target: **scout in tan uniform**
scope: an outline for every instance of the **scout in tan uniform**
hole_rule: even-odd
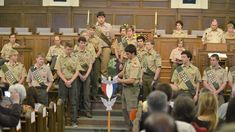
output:
[[[93,67],[91,73],[91,87],[92,85],[91,91],[91,95],[93,100],[97,100],[97,96],[96,98],[98,92],[99,84],[99,79],[101,75],[100,76],[101,72],[101,63],[100,56],[102,52],[102,50],[101,43],[99,38],[96,38],[98,37],[94,35],[95,30],[95,26],[90,26],[89,28],[88,26],[88,31],[90,36],[88,42],[92,44],[95,50],[96,54],[95,60],[92,67]]]
[[[68,99],[70,101],[71,117],[72,126],[75,127],[77,127],[77,85],[78,87],[76,78],[79,76],[80,76],[79,70],[81,70],[82,69],[79,62],[77,58],[73,53],[74,45],[70,43],[65,43],[64,50],[64,54],[58,57],[58,59],[56,62],[55,69],[57,70],[57,74],[58,74],[60,78],[59,85],[59,98],[61,98],[64,102],[66,107],[68,103]]]
[[[148,51],[146,51],[145,42],[145,38],[142,36],[138,36],[136,40],[137,40],[137,56],[140,62],[141,63],[142,63],[144,54]]]
[[[176,48],[172,50],[169,58],[172,64],[172,70],[171,74],[172,72],[171,76],[172,75],[176,67],[182,64],[181,53],[186,50],[185,49],[183,46],[183,41],[182,39],[178,39],[177,44],[177,48]]]
[[[223,102],[224,103],[223,93],[223,89],[224,89],[226,85],[228,80],[227,79],[227,74],[226,70],[219,65],[219,56],[217,54],[213,54],[210,58],[210,60],[211,66],[206,68],[203,73],[203,79],[202,77],[203,82],[203,86],[216,95],[218,95],[219,103],[220,106]]]
[[[225,35],[225,39],[235,39],[235,36],[234,25],[230,23],[228,24],[227,25],[227,32],[223,35]]]
[[[126,37],[128,44],[132,44],[136,46],[137,48],[137,41],[135,35],[135,31],[134,27],[130,25],[130,26],[127,27],[127,37]]]
[[[124,48],[125,50],[125,48],[128,44],[126,38],[126,31],[127,33],[126,28],[126,26],[124,25],[123,24],[120,28],[120,35],[114,42],[113,46],[115,53],[116,58],[118,59],[119,63],[123,63],[122,60],[121,56],[123,55],[121,54],[125,54]]]
[[[94,62],[96,57],[96,52],[94,47],[92,43],[87,43],[86,49],[91,53],[92,57],[92,61]],[[87,41],[91,38],[90,37],[88,30],[85,30],[81,32],[80,35],[81,37],[85,37]],[[77,52],[79,49],[79,41],[74,47],[74,52]]]
[[[172,89],[176,91],[180,91],[187,94],[191,95],[193,98],[195,102],[196,100],[197,102],[199,89],[201,78],[200,72],[198,68],[192,64],[191,63],[192,55],[190,51],[189,51],[186,50],[181,53],[182,62],[184,63],[182,65],[177,67],[173,74],[171,81],[171,82],[175,83],[172,85]]]
[[[224,37],[224,33],[222,29],[218,28],[218,23],[216,19],[214,19],[211,24],[211,27],[205,30],[203,34],[202,40],[203,44],[210,43],[226,43],[226,41]]]
[[[142,62],[143,74],[142,81],[143,79],[144,96],[145,99],[153,89],[153,85],[157,85],[158,81],[159,82],[161,67],[162,64],[161,57],[153,48],[153,43],[149,42],[146,42],[146,47],[147,53],[144,54]]]
[[[2,82],[7,83],[11,85],[16,84],[14,83],[24,84],[25,79],[27,75],[26,70],[23,64],[19,62],[17,62],[18,58],[18,52],[15,50],[13,49],[9,51],[9,62],[5,62],[5,64],[1,66],[0,75],[0,76],[2,80]]]
[[[29,69],[27,77],[26,82],[28,82],[29,87],[33,87],[36,88],[37,94],[37,101],[42,104],[47,105],[48,103],[48,92],[50,89],[52,85],[53,80],[53,76],[51,71],[49,67],[44,63],[45,58],[44,54],[40,53],[39,52],[36,56],[36,63]]]
[[[136,56],[136,52],[137,54],[136,48],[134,45],[130,44],[125,49],[128,59],[124,66],[123,71],[118,74],[119,77],[122,77],[122,79],[118,79],[118,82],[122,84],[123,84],[122,100],[122,104],[123,114],[126,122],[129,126],[130,128],[130,122],[129,115],[132,109],[137,109],[139,90],[140,92],[139,85],[139,81],[141,77],[141,65],[137,57]]]
[[[78,60],[77,60],[80,64],[82,68],[80,71],[81,75],[78,78],[78,95],[77,93],[78,101],[78,107],[81,102],[81,97],[83,97],[83,101],[85,109],[85,114],[88,118],[92,118],[91,114],[90,110],[91,111],[90,93],[90,75],[92,68],[93,60],[92,62],[92,57],[90,53],[86,48],[87,42],[85,37],[80,37],[78,40],[79,43],[78,52],[75,53],[75,56],[76,54]],[[81,95],[80,92],[83,91],[83,92]]]
[[[187,35],[187,32],[185,32],[182,30],[183,24],[183,22],[179,20],[177,22],[176,20],[175,27],[176,25],[176,30],[173,30],[173,32],[172,36],[174,37],[178,37],[182,38],[187,37],[188,33]]]
[[[48,62],[51,62],[51,70],[54,70],[54,65],[55,67],[56,60],[58,56],[63,54],[64,50],[64,48],[61,43],[60,37],[59,36],[55,36],[54,39],[54,45],[49,48],[46,58]]]
[[[102,46],[101,61],[101,74],[106,75],[107,75],[107,71],[108,65],[110,58],[111,52],[111,48],[112,42],[111,44],[112,39],[112,35],[111,32],[112,26],[108,23],[105,22],[105,13],[103,12],[98,12],[97,15],[96,31],[95,35],[99,37],[101,39],[102,43],[101,42]]]
[[[234,83],[235,85],[235,66],[233,66],[229,69],[228,76],[228,84],[231,88],[235,87]]]
[[[17,42],[16,44],[16,35],[15,34],[11,34],[10,36],[9,34],[9,43],[5,44],[2,49],[1,52],[1,57],[6,60],[9,60],[9,51],[15,47],[19,47],[20,46]]]

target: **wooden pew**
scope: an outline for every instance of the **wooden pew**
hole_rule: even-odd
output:
[[[22,116],[21,121],[22,132],[36,132],[36,119],[35,115],[36,116],[34,111],[30,110],[29,110],[24,114],[26,115]]]
[[[37,132],[46,132],[47,130],[47,114],[46,107],[42,105],[43,106],[40,106],[37,112],[36,125],[37,123],[36,129],[37,127]]]
[[[54,102],[50,102],[48,109],[48,120],[49,128],[49,132],[56,132],[56,113],[57,109],[56,108],[56,104]]]
[[[57,132],[64,132],[65,123],[64,108],[64,104],[62,100],[63,99],[58,99],[57,104],[57,112],[56,113],[57,125],[56,130],[57,128]]]

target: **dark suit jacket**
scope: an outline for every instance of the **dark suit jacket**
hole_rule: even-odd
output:
[[[0,107],[0,126],[5,127],[16,127],[19,121],[21,113],[21,108],[20,104],[14,104],[10,107],[12,108],[5,108],[1,106]]]

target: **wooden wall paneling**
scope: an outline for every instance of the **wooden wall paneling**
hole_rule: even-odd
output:
[[[4,45],[5,44],[9,42],[9,36],[7,35],[1,35],[0,46],[0,48],[1,50]],[[18,40],[15,41],[18,43]]]
[[[143,0],[142,5],[143,8],[170,8],[170,4],[168,3],[171,3],[167,0]]]
[[[225,28],[226,22],[225,24],[226,20],[226,17],[224,16],[219,16],[213,15],[215,16],[203,16],[202,21],[203,21],[202,24],[203,25],[202,28],[205,29],[210,27],[211,22],[213,19],[217,19],[218,23],[220,28],[224,30]]]
[[[154,15],[137,15],[136,18],[136,25],[135,23],[136,27],[136,28],[141,29],[153,29],[154,25],[155,17]]]
[[[38,13],[32,13],[28,14],[28,13],[24,15],[25,22],[24,23],[25,25],[23,26],[28,27],[32,30],[31,31],[35,33],[36,32],[36,28],[39,27],[47,27],[48,23],[47,25],[47,14],[45,13],[46,14]]]
[[[133,15],[125,14],[117,14],[115,18],[115,25],[121,25],[125,24],[134,25],[134,19]]]
[[[233,0],[229,0],[228,9],[228,10],[233,11],[235,11],[235,7],[234,9],[235,5],[235,1]]]
[[[18,6],[23,4],[23,0],[4,0],[4,6]]]
[[[33,63],[32,62],[32,55],[33,53],[31,48],[29,47],[19,47],[15,49],[19,52],[19,58],[18,59],[20,63],[21,61],[22,65],[23,63],[25,67],[27,72],[28,72],[29,68],[31,67]]]
[[[64,13],[53,13],[52,16],[52,29],[54,32],[58,32],[59,30],[59,28],[68,28],[69,26],[70,21],[69,23],[70,20],[68,18],[68,14]]]
[[[209,9],[214,10],[227,10],[228,8],[228,2],[225,0],[213,0],[209,1]],[[224,8],[221,8],[222,7]]]
[[[34,46],[33,45],[33,50],[37,52],[38,53],[40,52],[45,54],[46,55],[48,51],[50,46],[51,46],[53,42],[52,41],[53,37],[49,36],[41,36],[39,37],[35,37],[35,41],[36,39]],[[35,52],[34,56],[34,58],[36,54]]]
[[[24,0],[23,3],[24,5],[33,6],[41,6],[42,4],[42,0]]]
[[[81,0],[79,1],[80,7],[107,7],[107,0]]]
[[[62,42],[61,42],[63,45],[67,42],[69,42],[75,45],[76,45],[78,40],[78,36],[62,36],[60,37]]]
[[[155,49],[161,56],[163,63],[162,65],[169,67],[170,67],[170,64],[169,57],[172,50],[177,47],[177,39],[173,38],[156,38],[154,39],[155,45]]]
[[[78,28],[85,28],[87,24],[87,14],[73,14],[73,27],[74,27],[77,32],[78,30]]]
[[[14,27],[21,26],[21,14],[19,13],[0,13],[0,26],[3,27]]]
[[[183,15],[182,17],[181,15],[181,21],[182,19],[184,26],[183,24],[183,29],[190,31],[187,33],[191,34],[191,30],[196,30],[200,29],[199,26],[199,20],[200,20],[198,16],[187,15]]]
[[[140,1],[138,0],[130,0],[126,1],[122,0],[112,0],[110,4],[112,4],[109,6],[113,7],[124,8],[126,7],[131,8],[135,8],[140,7]]]
[[[158,29],[165,29],[167,34],[172,34],[173,29],[175,29],[175,25],[176,17],[175,15],[158,15]]]

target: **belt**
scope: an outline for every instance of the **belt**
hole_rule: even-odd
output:
[[[36,86],[33,88],[40,89],[46,89],[44,87],[40,86]]]

